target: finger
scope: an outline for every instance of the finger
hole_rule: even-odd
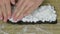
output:
[[[21,5],[23,6],[19,8],[21,8],[18,12],[14,18],[15,20],[20,16],[22,12],[25,12],[23,10],[25,9],[28,2],[29,1],[25,1],[23,5]]]
[[[1,9],[3,4],[2,1],[3,0],[0,0],[0,20],[4,19],[3,18],[2,13],[2,9]]]
[[[3,18],[1,10],[1,5],[0,7],[0,20],[4,19]]]
[[[34,5],[24,13],[25,15],[26,16],[30,14],[36,9],[38,8],[38,6],[34,6]]]
[[[5,5],[2,5],[2,13],[4,18],[4,22],[7,22],[7,13],[5,7]]]
[[[11,2],[14,6],[15,4],[15,0],[11,0]]]
[[[16,20],[18,19],[22,20],[21,19],[25,16],[27,15],[23,13],[27,13],[26,12],[31,6],[32,8],[33,3],[26,3],[27,7],[26,5],[26,9],[25,7],[22,13],[21,11],[19,15],[16,19]]]
[[[21,15],[15,20],[20,20],[18,21],[23,20],[21,19],[26,16],[23,15],[25,14]]]
[[[26,8],[24,10],[23,14],[27,12],[32,6],[33,8],[34,3],[30,2],[32,3],[28,3]]]
[[[6,10],[7,13],[8,19],[11,18],[11,7],[10,2],[11,1],[7,0],[7,3],[5,0]]]
[[[26,15],[28,15],[29,14],[37,8],[42,4],[43,0],[38,0],[32,7],[27,10],[26,8],[25,16]]]
[[[17,4],[16,3],[16,7],[13,14],[12,13],[12,18],[15,17],[15,16],[18,11],[19,10],[20,10],[21,5],[22,5],[24,0],[19,0]]]
[[[4,1],[2,1],[1,8],[2,13],[3,17],[3,21],[6,22],[7,22],[7,16],[6,7],[4,3]]]
[[[5,0],[6,10],[8,18],[9,20],[11,17],[11,9],[10,0],[7,0],[7,3]]]

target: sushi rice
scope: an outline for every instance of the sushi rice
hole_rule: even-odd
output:
[[[50,21],[48,22],[56,21],[57,17],[56,10],[55,12],[54,6],[49,5],[45,5],[43,6],[42,6],[33,11],[32,13],[27,16],[25,16],[22,20],[24,22],[35,22],[36,23],[38,21],[43,21],[41,22]],[[12,22],[17,22],[21,20],[19,18],[17,21],[12,20],[14,19],[12,18],[8,20]]]

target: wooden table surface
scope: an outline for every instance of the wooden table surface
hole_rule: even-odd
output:
[[[5,23],[1,21],[0,22],[0,34],[60,34],[60,0],[45,0],[43,4],[50,4],[54,6],[55,6],[55,10],[57,11],[58,18],[57,16],[58,23],[56,24],[41,24],[29,25],[14,25]]]

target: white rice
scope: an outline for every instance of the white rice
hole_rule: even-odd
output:
[[[49,5],[46,5],[42,6],[34,11],[29,15],[24,17],[22,20],[23,22],[27,22],[25,21],[29,22],[33,22],[42,21],[42,22],[49,21],[49,22],[56,21],[57,15],[56,16],[56,11],[55,11],[53,6]],[[16,21],[12,20],[14,19],[12,18],[8,20],[12,21],[10,22],[18,22],[19,20],[19,19]]]

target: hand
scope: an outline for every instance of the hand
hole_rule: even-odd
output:
[[[10,1],[13,5],[14,4],[14,0],[0,0],[0,20],[4,20],[2,21],[7,22],[7,19],[11,17],[11,8]]]
[[[17,4],[16,2],[16,7],[12,15],[13,20],[15,21],[19,19],[21,20],[23,17],[31,13],[31,12],[37,8],[38,8],[39,4],[40,6],[43,1],[44,0],[42,0],[18,0]]]

